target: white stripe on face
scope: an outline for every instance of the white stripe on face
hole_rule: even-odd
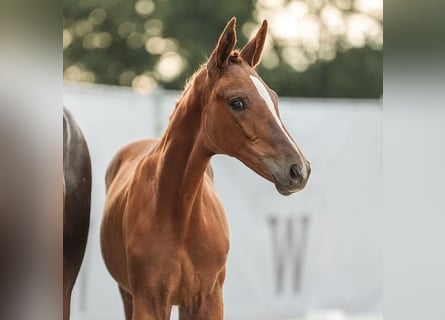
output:
[[[250,77],[256,88],[259,94],[266,103],[266,104],[268,108],[272,114],[278,125],[281,129],[282,131],[288,139],[290,143],[294,148],[300,156],[302,156],[301,155],[297,147],[293,141],[285,130],[280,119],[279,118],[271,98],[270,95],[267,90],[263,83],[256,77],[252,75],[250,75]]]

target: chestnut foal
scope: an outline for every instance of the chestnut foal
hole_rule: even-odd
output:
[[[109,271],[118,284],[123,301],[127,320],[169,320],[172,305],[179,305],[180,320],[193,319],[214,320],[223,319],[222,289],[225,276],[225,265],[229,247],[228,228],[223,208],[212,183],[210,160],[214,154],[225,154],[236,158],[263,177],[274,183],[280,194],[287,195],[300,190],[305,186],[310,173],[309,163],[290,136],[280,119],[277,106],[278,97],[261,79],[253,69],[259,63],[267,31],[266,20],[256,34],[241,51],[234,51],[236,39],[234,17],[228,23],[207,63],[194,75],[177,104],[165,133],[159,140],[145,140],[132,143],[120,150],[111,162],[106,175],[107,193],[101,230],[101,242],[103,257]]]

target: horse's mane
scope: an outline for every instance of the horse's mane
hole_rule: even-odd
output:
[[[193,75],[188,78],[185,82],[185,85],[182,93],[178,101],[187,93],[191,86],[191,85],[197,76],[197,75],[201,73],[202,70],[207,68],[207,63],[202,63],[194,73]]]

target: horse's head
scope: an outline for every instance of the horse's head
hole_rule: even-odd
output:
[[[284,195],[289,195],[304,188],[310,174],[310,164],[291,137],[281,121],[278,108],[278,95],[268,87],[253,69],[258,64],[260,60],[267,32],[267,21],[264,21],[258,32],[246,45],[241,51],[234,51],[236,40],[234,17],[228,23],[206,65],[206,79],[203,115],[203,135],[206,146],[211,152],[230,155],[237,158],[257,173],[275,184],[277,190]]]

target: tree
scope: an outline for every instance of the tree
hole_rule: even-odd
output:
[[[182,89],[185,82],[212,51],[220,33],[231,16],[237,16],[238,45],[242,46],[264,17],[269,19],[270,25],[269,39],[262,63],[257,70],[267,83],[281,95],[327,97],[379,97],[382,93],[381,15],[378,10],[364,12],[359,0],[330,1],[266,0],[251,1],[219,0],[174,1],[170,0],[64,0],[64,79],[74,81],[82,81],[133,86],[137,91],[148,92],[158,84],[168,89]],[[345,27],[354,27],[352,31]]]

